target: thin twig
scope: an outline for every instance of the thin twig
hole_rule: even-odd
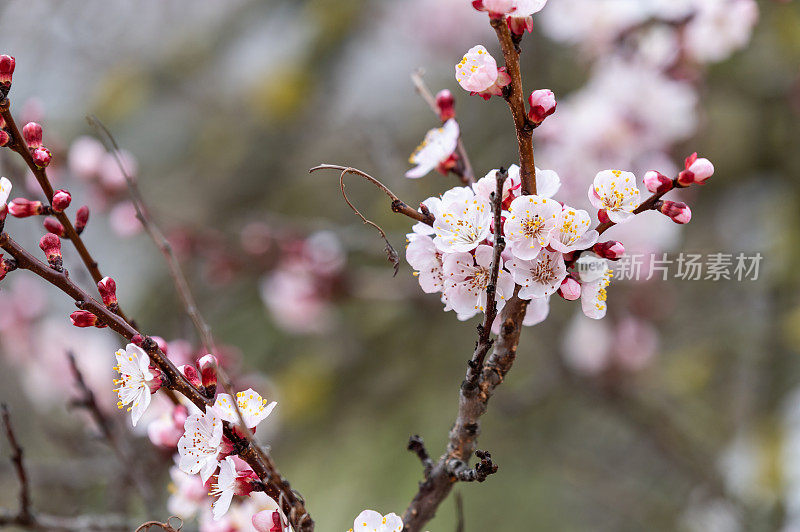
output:
[[[309,173],[319,170],[328,169],[337,170],[341,172],[348,172],[359,176],[372,183],[386,194],[392,201],[391,208],[392,212],[399,213],[415,220],[432,226],[434,222],[434,218],[432,214],[423,209],[422,213],[410,207],[381,182],[363,171],[354,168],[338,165],[322,164],[309,170]]]
[[[144,523],[136,528],[135,532],[143,532],[148,530],[152,527],[157,527],[167,532],[180,532],[183,526],[183,520],[176,516],[170,516],[166,522],[153,521],[149,521]],[[179,522],[178,526],[172,526],[171,523],[172,519],[177,519]]]
[[[460,492],[456,492],[454,497],[455,501],[456,523],[456,532],[464,532],[465,528],[464,516],[463,501],[462,496]]]
[[[363,215],[352,203],[345,192],[344,176],[353,169],[348,168],[343,170],[340,176],[340,189],[343,197],[348,206],[353,210],[356,215],[360,217],[364,224],[374,227],[379,233],[385,244],[385,252],[389,261],[393,266],[394,272],[394,276],[396,276],[399,270],[400,262],[398,254],[389,241],[384,231],[380,226],[363,216]]]
[[[19,444],[11,424],[9,411],[6,404],[1,404],[0,410],[7,440],[12,451],[11,460],[15,470],[19,483],[19,509],[17,515],[18,522],[23,524],[33,522],[31,504],[29,480],[24,466],[23,455],[23,450]]]
[[[462,168],[452,170],[461,180],[463,184],[470,185],[475,182],[474,175],[474,171],[460,135],[457,142],[456,153]],[[434,114],[438,117],[439,113],[435,98],[423,80],[424,71],[421,68],[411,73],[411,79],[416,91],[426,103]]]

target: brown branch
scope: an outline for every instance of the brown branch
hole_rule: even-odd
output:
[[[469,158],[467,154],[460,133],[455,151],[461,166],[453,170],[453,173],[458,176],[464,185],[471,185],[475,180],[474,171]],[[425,83],[422,77],[424,72],[421,68],[411,74],[411,79],[416,91],[426,103],[434,114],[438,117],[439,113],[435,98]]]
[[[326,169],[331,169],[354,174],[359,176],[372,183],[386,194],[392,201],[391,208],[392,212],[402,214],[417,221],[433,226],[434,218],[430,213],[425,210],[421,213],[410,207],[381,182],[363,171],[354,168],[343,166],[326,164],[322,164],[318,166],[310,169],[309,173],[319,170]]]
[[[118,166],[125,178],[137,216],[148,234],[161,252],[167,264],[171,278],[185,309],[195,328],[206,351],[213,354],[216,348],[210,326],[200,312],[185,276],[171,245],[151,216],[139,187],[125,167],[119,155],[120,148],[113,135],[97,117],[88,115],[87,120],[105,139],[106,149],[113,155]],[[295,525],[309,527],[297,530],[313,530],[313,522],[305,508],[303,499],[280,474],[272,459],[258,444],[251,429],[247,427],[240,409],[229,377],[222,367],[218,366],[217,371],[224,390],[232,399],[239,423],[238,432],[227,424],[225,433],[244,460],[258,462],[266,476],[259,475],[263,481],[269,481],[265,490],[272,498],[285,502],[282,508]],[[205,399],[207,394],[200,392]]]
[[[182,520],[176,516],[172,516],[165,522],[153,521],[149,521],[144,523],[136,528],[135,532],[143,532],[148,530],[152,527],[157,527],[167,532],[180,532],[184,524]],[[171,522],[173,518],[178,519],[179,523],[177,527],[172,526]]]
[[[45,169],[36,166],[27,145],[16,124],[10,111],[10,101],[7,97],[0,101],[0,113],[6,124],[5,128],[11,137],[11,141],[8,146],[21,156],[33,174],[49,202],[52,203],[54,191]],[[88,250],[82,239],[73,226],[65,212],[53,213],[64,228],[64,236],[72,242],[86,268],[89,272],[95,284],[101,281],[104,277],[100,270],[97,262]],[[117,313],[126,321],[129,321],[121,309],[117,309]]]
[[[84,532],[88,531],[103,532],[128,532],[131,528],[124,517],[113,515],[85,515],[73,517],[36,514],[31,521],[20,521],[19,516],[0,509],[0,527],[13,526],[27,530],[31,530],[47,532]]]
[[[512,114],[515,126],[520,160],[520,175],[523,194],[537,194],[532,134],[534,127],[527,117],[520,67],[519,55],[510,31],[505,19],[491,19],[491,24],[495,31],[499,40],[504,58],[507,72],[511,79],[511,83],[506,87],[504,96]]]
[[[199,389],[192,385],[164,354],[153,339],[142,334],[129,323],[92,298],[84,291],[72,282],[66,271],[60,272],[51,268],[28,253],[6,233],[0,233],[0,247],[6,251],[15,259],[18,268],[30,271],[61,290],[75,301],[78,308],[92,312],[103,323],[129,341],[135,337],[144,338],[141,346],[148,354],[152,363],[161,370],[167,381],[164,387],[182,394],[203,411],[212,403]],[[239,456],[248,463],[253,470],[265,484],[265,492],[272,498],[283,502],[282,508],[287,515],[297,517],[293,522],[296,532],[313,532],[314,524],[306,511],[304,500],[288,484],[280,475],[273,461],[268,459],[255,443],[238,435],[230,423],[224,422],[224,434],[233,444]]]

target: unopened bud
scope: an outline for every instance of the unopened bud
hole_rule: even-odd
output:
[[[199,359],[198,363],[198,367],[200,371],[202,385],[205,387],[210,396],[215,394],[217,382],[217,374],[218,362],[216,357],[210,354],[207,354]]]
[[[62,270],[62,262],[63,264],[61,249],[61,240],[56,234],[48,233],[41,238],[39,246],[46,255],[49,265],[53,268],[60,271]]]
[[[44,227],[48,232],[60,237],[63,237],[65,233],[65,230],[63,226],[59,221],[51,217],[47,217],[43,223]]]
[[[22,198],[17,198],[8,204],[8,210],[11,215],[18,218],[23,218],[31,216],[38,215],[45,213],[47,209],[45,207],[40,201],[32,201]]]
[[[16,263],[13,259],[9,259],[3,258],[3,254],[0,252],[0,281],[2,281],[8,272],[16,269]]]
[[[6,87],[10,87],[12,82],[13,74],[15,67],[15,60],[12,56],[8,55],[0,55],[0,83]]]
[[[144,337],[140,334],[134,334],[130,342],[140,347],[143,345],[144,341]]]
[[[676,223],[681,224],[685,224],[690,221],[692,216],[690,208],[684,202],[663,201],[656,204],[656,206],[660,212],[666,215]]]
[[[592,252],[603,258],[611,260],[618,260],[625,254],[625,248],[621,242],[611,240],[604,242],[595,244],[592,248]]]
[[[655,194],[663,194],[672,189],[673,187],[673,180],[662,174],[656,171],[649,171],[644,174],[643,182],[648,191]]]
[[[581,291],[581,286],[579,282],[571,276],[567,276],[563,281],[557,292],[563,298],[570,301],[576,300],[580,297]]]
[[[202,384],[198,373],[196,369],[193,365],[187,364],[179,367],[178,369],[190,383],[194,386],[198,387]]]
[[[557,103],[553,92],[547,89],[541,89],[532,92],[528,100],[530,107],[528,114],[529,119],[536,125],[540,124],[546,117],[554,113],[556,109]]]
[[[703,185],[714,173],[714,165],[707,159],[697,157],[697,153],[694,153],[685,160],[685,170],[680,173],[678,177],[678,181],[682,186],[687,186],[693,183]]]
[[[251,519],[253,526],[257,532],[282,532],[285,530],[285,526],[282,522],[280,511],[267,510],[263,510],[254,514]]]
[[[47,148],[43,147],[39,147],[34,150],[31,155],[35,165],[40,168],[45,168],[49,165],[52,158],[51,152]]]
[[[436,94],[436,105],[439,115],[441,121],[444,122],[447,120],[455,117],[455,99],[451,92],[447,89],[443,89]]]
[[[24,126],[22,131],[23,137],[27,145],[31,149],[42,147],[43,133],[41,125],[35,122],[29,122]]]
[[[70,205],[71,201],[71,196],[69,192],[65,190],[61,189],[56,191],[53,196],[51,204],[52,210],[55,212],[63,212]]]
[[[527,16],[523,17],[517,16],[510,16],[506,19],[511,32],[516,35],[519,36],[523,35],[526,31],[530,33],[533,31],[534,25],[533,16]]]
[[[88,311],[82,310],[74,311],[70,316],[70,320],[74,326],[83,328],[90,327],[104,328],[106,325],[99,321],[96,315]]]
[[[168,344],[166,340],[162,337],[158,336],[152,336],[151,338],[156,344],[163,354],[166,355],[168,354]]]
[[[78,235],[80,235],[84,230],[88,222],[90,212],[88,206],[82,206],[77,210],[75,222],[75,228]]]
[[[4,130],[0,130],[0,147],[6,146],[10,140],[10,135]]]
[[[118,301],[116,293],[116,282],[110,277],[106,277],[98,282],[98,290],[105,306],[110,308],[118,306]]]

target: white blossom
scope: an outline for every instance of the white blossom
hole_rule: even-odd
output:
[[[460,198],[449,200],[443,199],[439,213],[434,223],[435,243],[438,249],[444,252],[467,252],[474,249],[489,236],[493,219],[491,206],[488,200],[478,196],[465,194]],[[465,187],[467,191],[472,194],[471,190]]]
[[[119,350],[115,353],[117,364],[114,368],[120,374],[120,378],[113,381],[119,387],[115,389],[119,398],[117,405],[120,409],[127,405],[132,405],[128,409],[131,413],[132,426],[135,426],[151,402],[151,385],[155,385],[156,377],[149,369],[150,361],[148,355],[139,347],[134,344],[128,344],[124,350]]]
[[[255,427],[264,419],[268,417],[277,404],[276,402],[269,402],[251,388],[236,394],[236,404],[247,427],[251,429]],[[230,395],[223,393],[219,393],[214,404],[214,408],[221,419],[235,424],[239,422],[239,417]]]
[[[636,184],[636,179],[634,173],[617,170],[606,170],[598,173],[595,177],[592,185],[590,185],[588,193],[589,199],[593,206],[598,209],[604,209],[613,223],[622,223],[627,221],[633,216],[633,212],[639,204],[640,194]]]
[[[408,243],[406,249],[406,258],[410,266],[418,271],[414,274],[418,277],[419,284],[425,293],[434,293],[441,292],[444,286],[442,264],[442,253],[438,251],[431,237],[429,236],[415,233],[411,233],[407,235]]]
[[[216,410],[212,407],[207,406],[205,413],[197,413],[189,416],[186,420],[184,426],[184,434],[178,442],[178,450],[180,457],[179,466],[182,471],[191,474],[200,473],[203,482],[207,481],[217,468],[219,462],[218,456],[222,448],[223,425],[222,420]]]
[[[537,195],[527,195],[516,198],[511,202],[508,215],[504,225],[504,233],[513,255],[524,260],[533,259],[538,255],[542,248],[546,247],[550,241],[561,211],[561,206],[557,201]]]
[[[348,532],[401,532],[403,528],[403,523],[401,518],[394,513],[390,513],[384,516],[379,513],[372,510],[364,510],[354,519],[353,528]]]
[[[606,260],[590,255],[583,255],[576,262],[576,268],[581,278],[581,306],[585,315],[594,319],[600,319],[605,316],[607,309],[607,288],[610,283],[613,273]]]
[[[232,501],[236,488],[237,473],[233,456],[228,456],[220,463],[220,467],[216,483],[212,484],[210,495],[216,497],[215,501],[212,504],[212,512],[214,520],[218,521],[228,510]]]
[[[516,257],[507,264],[515,283],[521,286],[518,296],[522,299],[537,299],[549,296],[557,291],[567,274],[565,262],[561,253],[544,249],[534,258],[530,260],[524,260]]]
[[[486,290],[490,281],[492,263],[494,252],[492,246],[482,245],[476,248],[474,256],[469,253],[452,253],[444,255],[443,266],[445,287],[444,292],[449,306],[459,314],[470,315],[476,311],[485,312],[487,301]],[[514,290],[514,283],[510,275],[502,269],[502,258],[499,265],[498,278],[496,286],[496,300],[498,310],[502,309],[508,299],[512,297]]]
[[[429,130],[423,141],[409,158],[409,162],[417,166],[406,172],[405,176],[409,178],[421,178],[447,160],[456,151],[459,135],[459,127],[456,119],[449,119],[440,127]]]
[[[10,180],[5,177],[0,177],[0,210],[6,204],[10,194],[12,187]]]
[[[591,222],[589,214],[583,210],[577,210],[564,204],[557,219],[556,226],[551,236],[550,245],[555,250],[565,253],[581,249],[587,249],[595,244],[599,236],[597,231],[588,228]]]

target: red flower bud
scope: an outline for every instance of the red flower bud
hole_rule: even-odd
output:
[[[554,113],[556,109],[557,103],[553,92],[547,89],[541,89],[532,92],[528,100],[530,107],[528,114],[529,119],[536,125],[540,124],[546,117]]]
[[[656,171],[649,171],[644,175],[643,182],[648,191],[652,193],[663,194],[672,189],[674,185],[673,180],[662,174]]]
[[[116,283],[111,277],[106,277],[98,282],[98,290],[105,306],[110,307],[118,305],[118,302],[116,294]]]
[[[436,105],[439,115],[441,121],[444,122],[449,119],[455,117],[455,111],[454,107],[455,101],[454,97],[449,89],[443,89],[436,94]]]
[[[32,149],[38,148],[42,146],[43,132],[41,125],[35,122],[29,122],[24,126],[22,131],[23,137],[29,148]]]
[[[52,158],[51,152],[47,148],[43,147],[39,147],[34,150],[32,154],[32,157],[35,165],[40,168],[45,168],[49,165]]]
[[[604,242],[595,244],[592,249],[594,253],[603,258],[611,260],[618,260],[625,254],[625,248],[621,242],[611,240]]]
[[[285,528],[279,511],[267,510],[263,510],[253,515],[251,519],[253,526],[257,532],[282,532]]]
[[[49,217],[44,220],[44,228],[49,232],[59,237],[63,237],[65,233],[65,230],[63,226],[59,221],[51,217]]]
[[[70,316],[70,320],[74,326],[83,328],[90,327],[104,328],[106,325],[99,321],[97,317],[91,312],[83,310],[74,311]]]
[[[39,201],[32,201],[22,198],[17,198],[8,204],[8,210],[11,215],[18,218],[23,218],[31,216],[43,214],[45,211],[44,205]]]
[[[71,201],[71,196],[69,192],[65,190],[61,189],[56,191],[53,196],[53,199],[51,203],[52,210],[55,212],[63,212],[70,205]]]
[[[0,55],[0,84],[1,84],[9,88],[12,82],[13,74],[15,67],[15,60],[12,56],[6,55]]]
[[[84,230],[88,222],[90,212],[88,206],[83,206],[78,209],[76,214],[75,225],[76,232],[80,235]]]
[[[692,214],[690,209],[684,202],[663,201],[657,203],[656,206],[661,213],[670,217],[675,223],[682,224],[688,223],[691,219]]]
[[[507,23],[509,28],[512,33],[519,36],[523,35],[526,31],[530,33],[534,30],[534,22],[532,16],[521,17],[517,16],[509,16],[507,19]]]
[[[217,372],[218,362],[215,356],[208,354],[199,359],[198,366],[200,372],[202,384],[211,395],[215,392],[217,383]]]
[[[569,301],[577,300],[580,296],[581,292],[581,286],[579,282],[571,276],[567,276],[563,281],[557,292],[560,296]]]
[[[0,147],[6,146],[10,140],[10,135],[4,130],[0,130]]]
[[[202,384],[198,373],[196,369],[193,365],[187,364],[179,367],[178,369],[186,378],[192,385],[198,387]]]
[[[39,246],[44,252],[51,267],[60,271],[62,268],[61,240],[57,235],[50,233],[46,233],[40,240]]]
[[[16,269],[16,262],[12,259],[7,259],[3,258],[3,254],[0,252],[0,281],[2,281],[8,272]]]
[[[678,181],[682,186],[687,186],[693,183],[698,184],[704,184],[714,173],[714,166],[708,159],[702,158],[697,158],[697,154],[695,153],[687,159],[685,170],[680,173],[678,177]]]
[[[142,335],[137,333],[131,339],[131,343],[132,343],[140,347],[141,347],[144,341],[144,339]]]

